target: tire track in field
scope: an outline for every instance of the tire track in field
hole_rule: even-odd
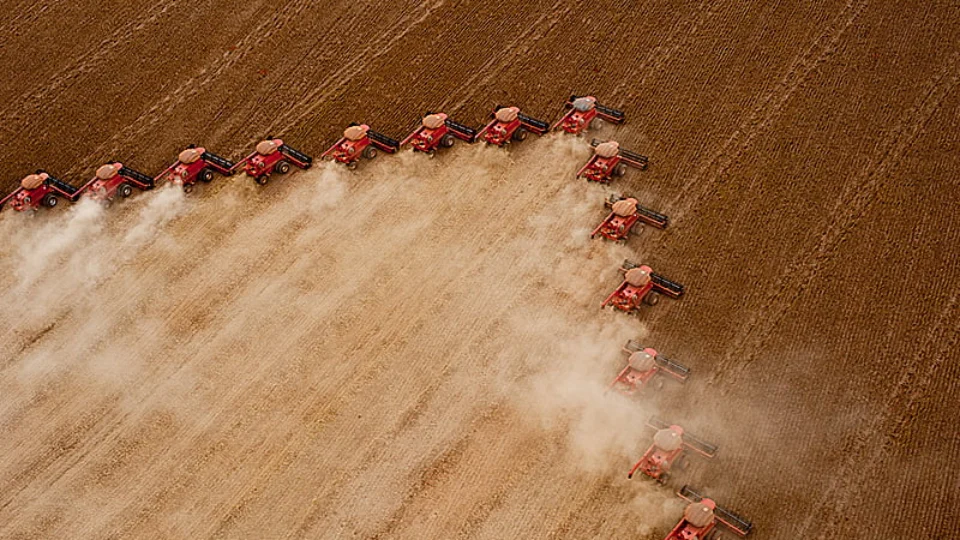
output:
[[[136,34],[173,10],[185,0],[162,0],[144,13],[138,13],[137,16],[127,18],[127,22],[119,26],[108,36],[101,40],[97,46],[90,49],[74,60],[71,65],[48,77],[49,84],[36,89],[31,93],[23,94],[20,98],[7,101],[13,105],[15,111],[31,111],[48,106],[57,101],[57,97],[67,85],[83,75],[96,72],[106,60],[112,57],[115,49],[131,41]],[[1,124],[7,124],[20,119],[17,113],[10,115],[5,108]],[[32,125],[29,120],[19,128],[24,130],[28,126]]]
[[[489,226],[483,229],[472,229],[472,238],[463,238],[463,246],[481,245],[476,240],[487,237],[483,244],[488,246],[509,243],[515,232],[500,228],[497,223],[505,222],[507,217],[544,210],[550,196],[564,187],[563,183],[556,183],[548,193],[540,192],[527,192],[524,196],[508,199],[507,203],[495,205],[495,214],[485,221]],[[358,463],[342,473],[326,489],[324,499],[328,500],[344,489],[346,483],[353,481],[368,466],[364,464],[380,462],[385,459],[384,454],[407,427],[418,415],[414,412],[412,416],[381,438]],[[461,268],[439,288],[432,288],[430,294],[442,298],[446,298],[455,296],[464,278],[477,270],[470,268]],[[330,510],[329,505],[321,505],[314,507],[308,515],[301,519],[301,524],[297,527],[301,534],[306,534],[314,528],[321,515],[329,514]],[[449,351],[446,356],[455,357],[478,343],[478,337],[469,337],[476,333],[472,331],[463,337],[456,350]],[[489,302],[494,296],[475,299],[481,305],[464,308],[469,313],[479,312],[490,313]],[[441,377],[439,383],[440,387],[449,386],[448,380],[456,374],[448,369]],[[338,402],[352,402],[353,398],[343,397],[339,392],[335,398],[324,400],[325,403]],[[356,394],[360,389],[337,384],[351,395]],[[509,301],[498,309],[499,314],[506,312],[509,306]],[[371,356],[370,362],[375,362],[383,354],[379,352]],[[429,358],[424,350],[416,357]],[[500,171],[499,176],[510,174],[510,170]],[[487,331],[487,327],[477,327],[477,331]],[[432,240],[426,239],[425,243],[432,244]],[[372,374],[372,369],[363,370]],[[320,416],[329,416],[321,411]],[[492,233],[496,238],[489,238]],[[525,284],[524,289],[530,286]]]
[[[59,5],[65,2],[62,0],[46,0],[45,2],[39,3],[31,1],[20,2],[17,6],[7,6],[8,13],[13,13],[16,15],[4,19],[2,24],[0,24],[0,35],[7,35],[15,33],[13,28],[24,27],[35,22]],[[28,9],[24,9],[23,6],[28,6]]]
[[[220,306],[230,299],[235,298],[245,292],[249,292],[250,282],[242,282],[235,285],[230,295],[221,295],[230,298],[221,298],[217,304],[208,308],[220,312]],[[262,379],[262,374],[283,358],[279,357],[275,362],[262,364],[251,374],[247,374],[246,381]],[[296,228],[291,228],[287,226],[276,226],[269,229],[277,236],[285,238],[289,236],[296,237]],[[147,394],[141,401],[149,403],[163,385],[156,383],[157,377],[150,376],[146,379],[153,381],[154,389]],[[275,254],[285,252],[284,248],[290,246],[280,241],[260,243],[274,247],[270,251]],[[228,397],[241,396],[248,387],[238,380]],[[264,267],[269,264],[277,264],[277,260],[270,256],[256,258],[252,263]],[[200,433],[208,431],[216,422],[220,414],[216,414],[203,424]],[[166,381],[183,366],[184,362],[179,362],[178,364],[167,370],[167,375],[159,380]],[[255,276],[259,273],[250,268],[245,268],[242,274]],[[170,318],[174,318],[182,309],[169,310]],[[183,438],[185,444],[196,439],[196,435]],[[223,264],[228,264],[234,260],[225,257]],[[214,347],[218,344],[207,344],[208,347]],[[282,347],[283,343],[278,343],[277,347]],[[113,442],[116,437],[112,437],[109,442]],[[252,224],[252,228],[260,230]],[[199,431],[193,430],[194,434]]]
[[[623,96],[628,90],[644,87],[651,73],[662,68],[689,42],[705,23],[715,15],[719,9],[718,3],[714,1],[702,0],[690,16],[674,24],[671,32],[657,44],[644,60],[635,66],[631,66],[623,75],[622,82],[609,93],[611,102],[623,102]],[[640,78],[634,78],[638,73]]]
[[[889,172],[896,167],[906,151],[911,147],[928,121],[940,108],[944,100],[956,88],[960,78],[958,69],[959,52],[953,54],[928,83],[928,87],[897,125],[879,145],[879,157],[866,167],[856,179],[848,184],[831,214],[831,221],[813,248],[802,253],[792,261],[782,273],[767,297],[753,313],[726,354],[717,362],[712,380],[736,381],[744,369],[750,365],[763,350],[765,342],[776,329],[791,307],[812,285],[822,265],[829,260],[836,249],[859,222],[880,191],[888,182],[893,181]]]
[[[443,4],[446,0],[434,0],[430,2],[417,3],[418,10],[409,10],[399,17],[394,24],[382,31],[383,35],[391,36],[385,45],[374,39],[370,40],[347,61],[342,63],[334,72],[326,74],[326,79],[311,91],[290,106],[270,123],[268,131],[279,132],[285,131],[310,119],[318,108],[328,104],[329,99],[336,93],[346,91],[341,85],[341,81],[351,79],[367,67],[368,63],[389,53],[399,44],[402,39],[423,23]]]
[[[438,483],[453,474],[462,462],[465,453],[469,450],[474,437],[489,424],[499,423],[505,416],[504,407],[499,404],[494,404],[479,413],[474,419],[468,432],[441,452],[422,468],[412,485],[406,492],[397,509],[384,520],[383,525],[368,536],[372,539],[388,538],[393,536],[398,528],[404,524],[404,519],[411,504]]]
[[[505,232],[500,234],[505,235],[508,233]],[[152,379],[152,377],[148,377],[151,379]],[[288,232],[289,232],[289,231],[288,230]],[[225,262],[225,264],[226,264],[226,263]],[[245,271],[245,273],[246,273],[246,272]]]
[[[43,483],[54,488],[57,479],[73,468],[85,458],[92,448],[98,448],[102,444],[115,441],[118,436],[117,431],[124,421],[131,416],[131,412],[121,412],[105,410],[96,415],[97,419],[84,436],[82,446],[78,451],[60,455],[42,467],[32,467],[28,468],[35,476],[22,485],[18,493],[42,476],[55,478]],[[150,389],[146,395],[146,402],[156,396],[163,388],[157,381],[165,381],[180,370],[187,360],[176,363],[158,363],[152,372],[146,374],[143,386]],[[252,226],[253,222],[245,222],[254,229],[272,231],[274,237],[263,245],[274,247],[268,252],[274,255],[283,252],[282,239],[288,236],[289,230],[287,226],[260,229]],[[195,304],[202,303],[207,309],[214,310],[231,298],[228,294],[212,299],[206,298],[191,298]],[[104,334],[97,337],[95,341],[88,343],[88,350],[96,350],[103,344],[116,338]],[[167,311],[165,320],[169,323],[177,318],[182,309],[174,308]],[[261,268],[266,268],[270,263],[273,256],[260,258],[253,262]],[[129,302],[137,302],[136,290],[129,290],[126,296]],[[225,258],[213,258],[225,266],[231,259]],[[195,284],[205,290],[212,284]],[[193,260],[196,265],[203,264],[204,260]],[[238,283],[234,289],[242,289],[243,283]],[[231,244],[219,247],[228,250]]]
[[[126,142],[143,138],[145,134],[167,118],[187,100],[202,93],[210,83],[215,81],[254,51],[259,46],[269,41],[274,35],[299,18],[303,12],[314,4],[310,0],[300,0],[296,2],[285,2],[281,10],[273,12],[270,17],[265,17],[241,39],[236,50],[226,51],[212,69],[202,66],[195,75],[181,79],[177,87],[144,112],[126,129],[120,130],[90,150],[89,154],[65,171],[65,175],[70,176],[78,174],[87,168],[87,163],[95,162],[98,156],[118,154]]]
[[[960,308],[960,287],[955,287],[949,300],[924,338],[917,352],[904,367],[891,394],[884,399],[883,414],[878,415],[866,426],[858,431],[854,437],[853,447],[848,450],[827,487],[818,498],[798,532],[798,537],[807,537],[816,519],[820,538],[835,538],[846,516],[844,511],[851,503],[851,499],[862,494],[862,488],[880,464],[880,458],[892,448],[903,431],[914,419],[920,401],[928,397],[927,388],[950,357],[950,352],[955,351],[960,340]],[[826,525],[820,525],[826,515]],[[873,451],[867,450],[872,445]]]
[[[746,119],[727,139],[708,161],[701,166],[680,188],[674,198],[669,204],[677,209],[676,213],[680,219],[688,212],[717,189],[717,185],[724,182],[723,175],[751,148],[756,137],[767,130],[770,125],[780,114],[784,106],[813,71],[833,54],[841,40],[868,4],[866,0],[848,0],[831,25],[815,40],[813,44],[794,60],[775,88],[764,96]]]
[[[572,6],[564,0],[557,0],[549,10],[544,10],[536,20],[530,24],[512,40],[499,50],[498,54],[491,56],[489,60],[477,69],[473,73],[461,86],[468,89],[462,94],[462,98],[450,106],[450,98],[445,98],[440,105],[440,110],[460,111],[473,97],[482,88],[486,89],[491,81],[503,73],[506,68],[516,60],[515,51],[529,41],[536,42],[548,35],[563,19],[572,9],[579,8],[583,0],[579,0]],[[483,116],[486,123],[487,114]]]

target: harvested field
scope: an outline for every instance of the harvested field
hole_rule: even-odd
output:
[[[570,92],[589,92],[627,113],[628,124],[601,132],[652,158],[648,172],[632,171],[608,188],[573,180],[591,151],[583,139],[552,134],[502,150],[461,145],[431,160],[407,152],[346,170],[326,164],[257,186],[246,177],[220,178],[188,195],[167,187],[104,208],[86,201],[31,215],[0,212],[0,538],[664,538],[684,508],[670,490],[687,481],[755,522],[754,538],[949,537],[960,529],[960,427],[957,416],[960,271],[960,10],[949,2],[930,2],[921,10],[861,1],[746,6],[743,2],[527,3],[508,7],[473,0],[382,3],[147,2],[14,2],[1,26],[0,65],[18,76],[0,80],[0,159],[7,167],[6,187],[40,166],[78,185],[108,158],[156,173],[191,142],[237,158],[268,132],[317,157],[351,120],[400,137],[429,109],[476,126],[497,102],[552,121]],[[716,462],[695,461],[666,488],[625,474],[653,435],[642,423],[655,413],[720,446]],[[690,381],[629,398],[603,391],[623,362],[620,345],[637,338],[692,368]],[[616,267],[628,257],[687,285],[687,295],[630,316],[596,309],[619,279]],[[667,231],[646,230],[623,246],[588,238],[610,191],[624,192],[672,217]]]

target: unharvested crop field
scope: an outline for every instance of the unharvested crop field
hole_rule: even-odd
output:
[[[627,113],[627,124],[600,132],[651,158],[649,171],[632,171],[608,187],[573,180],[591,150],[585,139],[552,134],[502,150],[462,145],[429,160],[406,151],[350,170],[325,164],[258,186],[247,177],[219,178],[188,195],[167,187],[104,208],[89,201],[23,216],[5,208],[0,221],[0,538],[663,538],[683,511],[674,489],[688,482],[755,522],[754,538],[948,538],[960,531],[960,357],[960,6],[935,0],[913,9],[894,2],[494,2],[443,0],[409,2],[11,1],[0,38],[0,104],[0,153],[5,191],[38,166],[78,184],[109,158],[155,174],[191,142],[236,159],[269,133],[316,157],[354,120],[400,138],[430,109],[477,126],[495,104],[516,104],[532,116],[554,121],[570,93],[590,93]],[[716,461],[696,460],[666,487],[625,475],[651,439],[644,423],[651,414],[675,422],[721,447]],[[621,366],[620,345],[637,338],[692,368],[691,380],[629,398],[603,390]],[[631,316],[598,309],[625,258],[644,263],[687,286],[687,294]],[[627,192],[672,218],[667,231],[646,230],[622,246],[588,238],[609,192]]]

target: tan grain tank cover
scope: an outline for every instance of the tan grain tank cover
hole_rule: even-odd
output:
[[[627,198],[613,203],[612,208],[613,213],[618,216],[623,217],[631,216],[636,213],[638,202],[635,198]]]
[[[363,139],[367,134],[367,130],[360,126],[350,126],[344,130],[343,134],[345,138],[351,141],[357,141]]]
[[[97,169],[96,174],[96,178],[103,180],[107,180],[116,176],[119,171],[119,167],[113,164],[106,164]]]
[[[256,152],[261,155],[266,156],[271,154],[277,151],[278,145],[272,140],[264,140],[257,144],[256,148]]]
[[[423,118],[422,123],[423,127],[430,129],[436,129],[440,127],[444,124],[444,119],[439,115],[435,114],[431,114]]]
[[[614,141],[608,141],[600,144],[595,148],[595,154],[603,158],[609,158],[614,156],[618,154],[619,148],[619,144]]]
[[[714,511],[701,502],[689,504],[684,512],[684,519],[695,527],[704,527],[714,521]]]
[[[638,351],[629,356],[628,361],[631,367],[639,371],[649,371],[655,367],[655,357],[644,351]]]
[[[580,97],[573,101],[573,106],[577,111],[584,112],[591,110],[595,105],[595,99],[588,97]]]
[[[625,279],[631,286],[638,287],[642,287],[649,283],[650,279],[650,275],[644,270],[640,268],[632,268],[625,273]]]
[[[193,148],[189,148],[182,151],[178,156],[178,161],[184,164],[190,164],[195,162],[199,160],[201,156],[201,152],[198,150]]]
[[[21,187],[26,190],[31,190],[36,189],[42,185],[43,181],[43,177],[39,174],[32,174],[25,177],[21,180]]]
[[[495,116],[496,120],[503,123],[513,122],[517,118],[519,111],[519,109],[515,107],[505,107],[507,108],[502,108],[496,111]]]
[[[672,452],[678,449],[682,446],[682,437],[675,431],[666,427],[666,429],[658,430],[654,437],[654,445],[661,450],[668,452]]]

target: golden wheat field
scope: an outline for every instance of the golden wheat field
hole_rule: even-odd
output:
[[[589,94],[626,113],[627,123],[593,133],[650,157],[650,166],[604,186],[573,178],[592,152],[588,139],[554,132],[503,149],[461,143],[431,159],[407,150],[348,169],[324,161],[259,186],[244,175],[216,179],[188,193],[169,185],[106,206],[87,200],[30,213],[0,211],[0,539],[237,538],[598,538],[663,539],[684,513],[676,489],[688,483],[754,523],[751,539],[952,538],[960,532],[960,356],[960,7],[948,0],[911,5],[863,0],[812,2],[496,2],[437,0],[391,2],[171,0],[11,2],[0,25],[0,150],[5,194],[37,167],[79,186],[109,159],[154,175],[192,142],[237,159],[270,134],[317,158],[352,121],[403,139],[426,111],[442,111],[468,126],[482,125],[495,105],[515,105],[533,117],[554,121],[570,94]],[[650,416],[677,423],[720,448],[715,459],[693,459],[665,485],[626,474],[651,442]],[[628,315],[598,308],[619,282],[624,259],[644,263],[686,286],[686,295]],[[687,383],[664,382],[630,397],[605,390],[625,362],[621,347],[631,338],[691,368]],[[626,193],[671,217],[667,230],[645,229],[622,245],[590,238],[610,193]]]

